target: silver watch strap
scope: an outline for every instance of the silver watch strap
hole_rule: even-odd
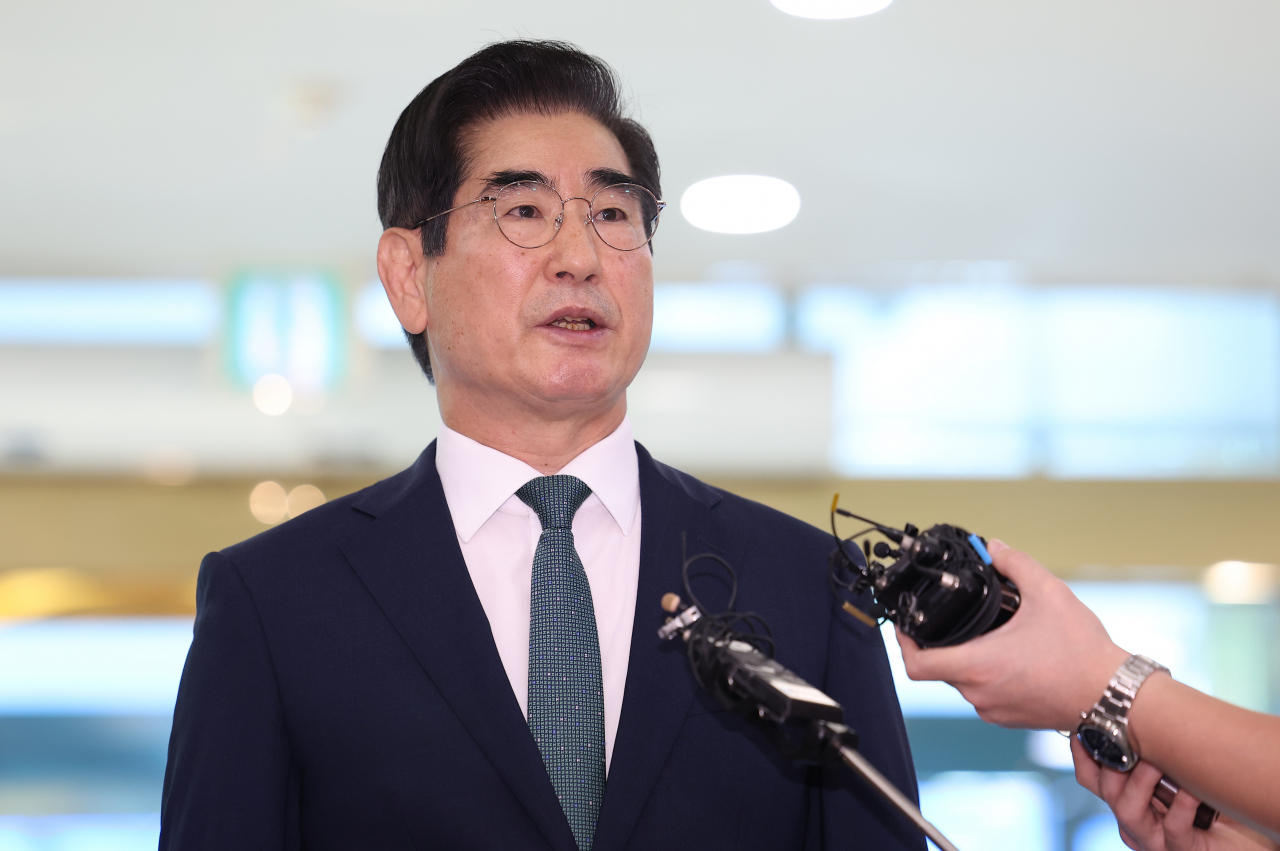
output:
[[[1145,656],[1139,655],[1132,655],[1119,667],[1096,705],[1096,709],[1103,714],[1127,725],[1127,714],[1140,687],[1149,676],[1158,671],[1170,672],[1168,668]]]

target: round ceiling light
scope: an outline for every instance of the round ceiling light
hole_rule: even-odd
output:
[[[799,17],[824,20],[849,18],[863,16],[878,12],[889,6],[892,0],[771,0],[772,4],[781,11]]]
[[[681,196],[680,207],[684,218],[698,228],[718,233],[747,234],[771,231],[789,224],[798,214],[800,207],[800,195],[794,186],[779,178],[757,175],[728,175],[703,180],[691,185]]]

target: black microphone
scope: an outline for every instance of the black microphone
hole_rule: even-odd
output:
[[[844,720],[842,707],[830,697],[763,653],[748,641],[729,636],[700,635],[688,637],[702,646],[692,646],[690,654],[696,679],[726,708],[778,725],[819,720],[840,723]],[[668,630],[663,637],[673,637],[676,630]]]
[[[730,625],[738,618],[730,614],[704,618],[696,605],[682,607],[680,598],[672,592],[662,597],[662,607],[672,615],[658,633],[663,640],[684,637],[695,679],[723,706],[740,714],[762,731],[789,760],[811,764],[843,762],[916,826],[943,851],[958,851],[944,835],[919,812],[918,807],[857,751],[858,736],[843,723],[843,710],[839,703],[758,649],[762,636],[734,631]]]

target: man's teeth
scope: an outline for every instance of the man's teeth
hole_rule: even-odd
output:
[[[582,318],[578,318],[562,317],[550,323],[553,326],[575,331],[583,331],[590,330],[596,326],[593,320]]]

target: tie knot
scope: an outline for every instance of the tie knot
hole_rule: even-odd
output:
[[[574,515],[592,492],[585,482],[571,475],[552,475],[532,479],[516,491],[516,495],[536,513],[544,531],[555,529],[571,529]]]

